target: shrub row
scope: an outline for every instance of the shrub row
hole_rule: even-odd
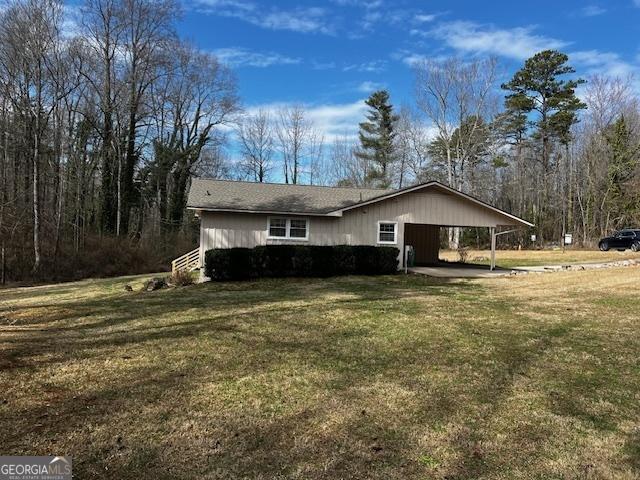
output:
[[[397,272],[399,250],[394,247],[356,246],[343,245],[333,246],[284,245],[257,246],[253,249],[245,248],[215,249],[205,252],[205,275],[215,280],[242,280],[263,277],[325,277],[338,275],[361,274],[365,275],[388,274]]]

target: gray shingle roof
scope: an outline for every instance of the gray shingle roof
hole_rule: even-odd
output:
[[[187,201],[187,207],[197,209],[250,211],[255,212],[275,212],[307,214],[323,214],[383,195],[393,192],[394,190],[299,185],[249,182],[193,178]]]

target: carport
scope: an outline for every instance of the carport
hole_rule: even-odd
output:
[[[498,236],[513,232],[518,228],[534,226],[533,224],[488,204],[474,197],[438,184],[435,189],[438,195],[433,195],[428,205],[428,210],[424,212],[418,212],[404,222],[403,242],[403,265],[406,266],[406,259],[407,246],[413,247],[415,266],[444,266],[439,260],[440,240],[440,231],[444,228],[457,227],[464,228],[468,227],[487,228],[491,239],[491,248],[490,271],[495,270],[495,253]]]
[[[417,266],[431,266],[439,264],[440,236],[440,232],[442,228],[449,228],[453,226],[423,224],[405,223],[404,237],[405,245],[413,247],[414,253],[414,264]],[[497,231],[495,226],[488,227],[491,240],[491,257],[490,270],[495,270],[495,253],[498,236],[514,232],[516,229]]]

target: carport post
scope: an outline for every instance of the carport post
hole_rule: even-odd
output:
[[[491,260],[490,269],[492,272],[495,268],[495,260],[496,242],[496,238],[495,227],[490,227],[491,241]]]

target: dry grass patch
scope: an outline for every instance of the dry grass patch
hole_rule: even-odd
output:
[[[0,419],[0,443],[5,454],[71,453],[77,477],[148,478],[369,479],[635,478],[640,474],[640,372],[636,364],[640,343],[638,320],[633,314],[640,305],[634,291],[640,279],[640,268],[449,282],[415,276],[355,277],[316,280],[265,280],[247,283],[208,284],[148,293],[124,292],[124,284],[139,289],[145,277],[92,281],[46,287],[0,291]]]

